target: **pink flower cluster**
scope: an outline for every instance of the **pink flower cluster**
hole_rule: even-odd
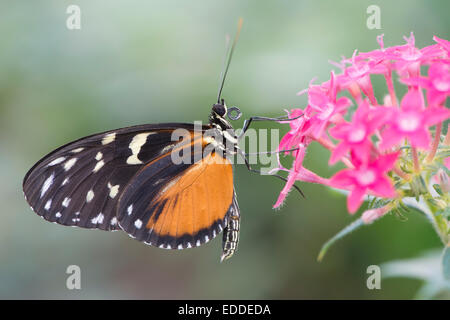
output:
[[[406,44],[387,48],[384,47],[383,36],[377,38],[380,48],[370,52],[360,53],[354,52],[352,58],[342,60],[338,65],[342,70],[338,75],[332,72],[329,80],[320,84],[310,84],[308,89],[299,93],[308,93],[308,105],[303,109],[294,109],[287,113],[290,118],[300,117],[296,120],[285,122],[290,125],[290,131],[282,138],[278,151],[299,148],[290,152],[294,157],[292,168],[286,169],[280,164],[278,170],[289,171],[288,180],[274,207],[280,207],[295,181],[318,183],[349,191],[347,204],[350,213],[356,212],[367,194],[383,198],[393,198],[397,196],[392,179],[394,175],[404,178],[408,176],[398,165],[398,161],[405,153],[403,146],[408,146],[409,154],[414,156],[417,165],[417,152],[435,152],[440,141],[442,122],[450,117],[450,110],[445,107],[446,98],[450,95],[450,41],[434,37],[436,43],[421,49],[416,48],[413,33],[409,38],[405,37]],[[347,167],[328,179],[319,176],[303,166],[303,162],[308,146],[313,142],[317,142],[331,151],[329,165],[341,162]],[[382,102],[377,101],[372,84],[373,77],[383,77],[386,83],[387,93]],[[408,88],[399,103],[394,88],[394,77],[399,80],[395,82]],[[431,138],[430,127],[436,126],[435,139]]]

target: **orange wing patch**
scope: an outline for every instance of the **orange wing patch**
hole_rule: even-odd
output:
[[[152,230],[161,237],[168,236],[176,238],[185,235],[194,235],[202,230],[207,229],[219,220],[223,220],[232,202],[233,194],[234,193],[232,165],[228,160],[213,152],[199,162],[195,164],[180,176],[175,178],[164,187],[150,204],[149,207],[159,204],[155,212],[160,214],[154,214],[147,223],[146,228]]]

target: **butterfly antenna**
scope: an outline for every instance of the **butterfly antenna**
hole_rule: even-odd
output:
[[[220,103],[220,99],[223,88],[227,73],[228,72],[232,57],[235,47],[239,37],[240,31],[242,27],[243,20],[241,17],[238,22],[238,28],[232,45],[228,57],[225,68],[222,74],[221,73],[222,79],[218,92],[217,103]]]

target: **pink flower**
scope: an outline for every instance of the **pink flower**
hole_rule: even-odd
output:
[[[336,98],[336,88],[334,78],[334,73],[332,73],[330,81],[321,85],[310,85],[308,92],[308,100],[309,104],[305,110],[305,112],[309,117],[308,129],[305,133],[312,135],[313,138],[320,139],[330,122],[339,122],[343,120],[343,115],[348,107],[352,104],[351,100],[346,97]]]
[[[363,59],[358,59],[355,57],[356,53],[356,49],[351,60],[344,60],[344,62],[351,62],[352,65],[344,70],[344,77],[341,81],[345,84],[342,86],[348,87],[355,83],[357,84],[368,98],[373,105],[377,105],[377,102],[373,92],[373,89],[370,78],[370,74],[385,74],[389,72],[389,69],[384,64],[374,61]]]
[[[293,167],[289,172],[286,184],[282,190],[274,206],[272,207],[277,208],[282,205],[286,197],[296,181],[302,181],[312,183],[328,184],[328,180],[323,178],[319,176],[307,169],[303,167],[303,162],[306,152],[306,146],[300,144],[299,150],[293,151],[294,156]],[[280,167],[279,169],[284,169]]]
[[[374,108],[372,111],[367,101],[364,101],[356,111],[351,122],[347,122],[336,125],[334,128],[330,129],[330,134],[335,138],[341,140],[337,146],[333,151],[329,163],[334,164],[344,156],[349,151],[360,160],[364,161],[369,159],[372,143],[370,139],[371,136],[386,120],[387,113],[384,107]]]
[[[282,139],[278,150],[299,149],[285,154],[291,153],[294,158],[291,169],[283,168],[279,160],[277,170],[288,171],[287,182],[274,206],[279,208],[296,181],[319,183],[350,191],[347,201],[349,210],[353,214],[360,206],[366,194],[382,198],[391,198],[397,195],[388,173],[405,184],[410,183],[412,178],[405,165],[412,162],[416,173],[428,170],[427,163],[432,163],[440,152],[439,145],[444,121],[450,118],[450,110],[445,107],[446,100],[450,92],[450,41],[433,37],[437,43],[421,49],[416,47],[413,33],[402,46],[384,47],[383,36],[377,38],[380,48],[369,52],[359,53],[355,50],[353,55],[349,60],[344,58],[338,63],[332,63],[343,71],[336,75],[332,72],[329,80],[315,86],[311,81],[308,88],[298,94],[308,93],[308,105],[303,109],[293,109],[289,117],[304,116],[289,123],[291,129]],[[330,179],[320,177],[303,166],[303,159],[313,141],[332,152],[328,163],[332,164],[341,161],[347,168],[337,173]],[[384,78],[388,92],[384,96],[385,105],[379,105],[376,100],[371,81],[380,75]],[[400,82],[408,86],[407,91],[399,104],[394,85],[394,71],[400,76]],[[367,224],[388,211],[373,209],[363,214],[363,219]],[[435,136],[432,144],[430,127],[436,125]],[[399,144],[410,146],[414,152],[405,151]],[[397,153],[384,153],[394,147]],[[450,160],[445,159],[445,164],[450,168]],[[450,141],[449,133],[443,143]],[[420,75],[421,68],[428,74]],[[399,165],[394,164],[400,156]],[[391,209],[387,204],[384,210]],[[426,102],[422,93],[426,93]],[[349,93],[352,99],[346,98]],[[423,150],[429,150],[426,155]]]
[[[439,45],[429,46],[422,49],[415,48],[415,39],[412,31],[409,38],[404,37],[407,44],[403,46],[399,46],[394,48],[387,57],[391,59],[396,60],[395,65],[396,70],[403,76],[408,75],[412,77],[417,77],[420,73],[420,65],[426,63],[435,58],[442,56],[443,52]]]
[[[449,57],[450,53],[450,41],[443,39],[439,38],[436,36],[434,36],[433,39],[436,42],[445,50],[447,54],[447,58]]]
[[[381,150],[386,150],[402,141],[402,139],[407,138],[413,147],[421,148],[427,150],[430,146],[430,135],[428,127],[445,120],[450,116],[450,111],[442,107],[434,107],[424,108],[424,103],[422,93],[416,88],[411,88],[405,95],[401,102],[401,109],[395,108],[390,109],[390,120],[387,127],[382,134],[382,140],[380,146]]]
[[[416,77],[412,78],[402,79],[403,82],[409,85],[415,85],[427,89],[427,100],[430,105],[439,105],[444,103],[448,95],[450,95],[450,62],[436,62],[431,65],[428,72],[428,77]]]
[[[291,129],[282,139],[279,144],[278,151],[292,149],[297,147],[301,143],[306,144],[306,138],[304,133],[304,128],[307,121],[306,117],[304,116],[295,120],[286,122],[284,123],[289,123]],[[303,110],[299,109],[294,109],[287,115],[290,119],[299,117],[300,115],[304,114]],[[289,154],[289,152],[284,152],[285,155]],[[279,121],[282,123],[284,121]]]
[[[382,155],[375,159],[366,163],[360,163],[355,169],[345,169],[335,174],[330,180],[330,186],[351,191],[347,199],[347,206],[350,213],[355,213],[362,203],[365,195],[369,193],[379,197],[388,198],[395,197],[396,193],[392,185],[390,180],[385,174],[392,169],[396,161],[399,154],[397,153],[391,153],[393,154]]]

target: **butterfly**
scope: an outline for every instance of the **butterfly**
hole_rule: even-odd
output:
[[[239,34],[240,27],[231,48],[216,103],[212,106],[208,124],[199,127],[194,124],[178,123],[148,124],[122,128],[91,135],[69,143],[51,152],[35,164],[23,178],[23,191],[26,199],[33,211],[46,220],[61,225],[110,231],[121,230],[137,240],[152,246],[167,249],[182,249],[201,246],[223,232],[221,261],[230,258],[237,249],[240,226],[240,211],[234,187],[232,157],[238,154],[245,157],[245,153],[238,147],[238,142],[252,121],[276,119],[255,117],[246,120],[241,134],[237,136],[226,117],[234,121],[241,116],[240,110],[235,107],[228,108],[224,100],[220,98],[229,63]],[[174,161],[174,155],[180,155],[185,161]],[[246,159],[247,167],[252,170]]]

